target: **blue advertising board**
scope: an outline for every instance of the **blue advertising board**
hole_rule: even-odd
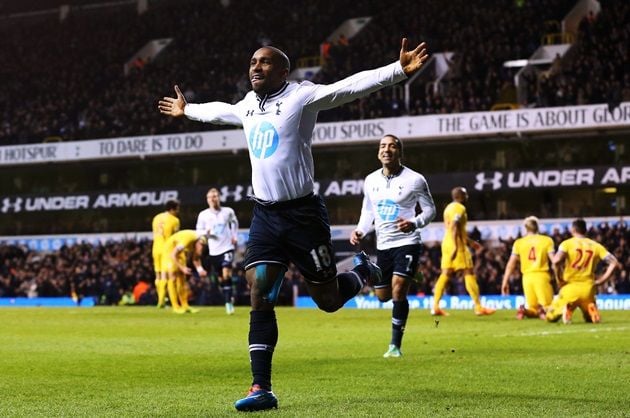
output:
[[[69,297],[37,297],[33,298],[21,297],[10,297],[8,298],[0,298],[0,307],[78,307],[91,307],[95,306],[94,299],[90,297],[82,299],[79,305],[76,301]]]
[[[481,302],[484,306],[500,310],[516,310],[520,305],[525,304],[525,298],[522,296],[510,296],[490,295],[492,296],[481,296]],[[597,295],[597,305],[600,310],[630,310],[630,294],[623,295]],[[391,301],[383,303],[378,300],[375,296],[357,296],[346,303],[344,308],[369,309],[391,309],[393,305]],[[440,302],[440,307],[447,310],[472,310],[474,305],[472,299],[468,296],[444,296]],[[433,305],[433,296],[408,296],[410,309],[415,309],[430,310]],[[297,308],[318,308],[311,298],[306,296],[297,298]]]

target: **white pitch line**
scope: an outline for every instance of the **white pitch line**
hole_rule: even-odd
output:
[[[625,326],[617,327],[604,327],[596,326],[593,328],[579,328],[574,326],[568,325],[559,325],[566,327],[562,329],[546,331],[526,332],[515,334],[505,334],[495,335],[495,337],[504,337],[527,336],[544,336],[564,334],[576,334],[606,332],[624,331],[630,329],[630,327]]]

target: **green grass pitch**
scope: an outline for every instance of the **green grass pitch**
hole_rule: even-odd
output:
[[[390,311],[346,309],[332,315],[311,309],[278,308],[280,337],[274,360],[274,391],[279,399],[279,409],[255,414],[282,417],[303,417],[530,416],[630,416],[630,311],[602,311],[602,324],[585,324],[577,312],[572,325],[549,324],[539,320],[514,320],[514,312],[501,311],[490,317],[476,317],[469,311],[451,311],[452,315],[436,322],[426,311],[412,310],[402,349],[403,359],[382,359],[390,338]],[[233,409],[233,401],[243,396],[251,381],[247,349],[248,309],[240,306],[234,316],[226,316],[222,308],[203,308],[199,314],[179,316],[167,310],[139,307],[89,308],[0,308],[0,416],[216,417],[242,415]]]

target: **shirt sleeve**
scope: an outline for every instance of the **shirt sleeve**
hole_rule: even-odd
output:
[[[356,228],[364,236],[372,229],[372,225],[374,221],[374,215],[371,201],[368,195],[366,185],[367,181],[364,184],[364,195],[361,212],[360,218],[358,224]]]
[[[418,202],[420,205],[422,212],[413,219],[417,228],[422,228],[429,224],[435,217],[436,213],[435,205],[426,180],[423,176],[420,176],[417,183]]]
[[[564,241],[560,243],[558,250],[558,252],[568,253],[568,247],[567,249],[568,244],[567,241]]]
[[[307,98],[305,102],[305,108],[312,111],[319,111],[333,108],[367,95],[384,87],[395,84],[407,78],[403,70],[399,61],[393,63],[373,70],[363,71],[329,85],[313,85],[311,93]]]
[[[521,242],[517,239],[513,244],[511,255],[520,256],[519,249],[519,242]]]
[[[234,210],[232,210],[231,213],[231,220],[232,236],[235,238],[237,238],[238,234],[238,230],[239,226],[238,219],[235,214]]]
[[[598,243],[596,247],[598,258],[599,256],[600,260],[604,260],[610,253],[604,246]]]
[[[547,237],[546,242],[546,249],[547,254],[551,255],[555,253],[554,242],[550,237]]]
[[[196,227],[196,231],[204,234],[208,232],[207,229],[205,221],[204,222],[203,212],[200,212],[197,219]]]
[[[454,209],[453,218],[453,222],[459,222],[464,215],[465,211],[466,210],[464,206],[460,204],[457,204]]]
[[[238,106],[221,102],[207,102],[209,103],[197,104],[187,104],[184,109],[184,114],[188,119],[216,124],[221,124],[242,126],[242,122],[237,112]]]

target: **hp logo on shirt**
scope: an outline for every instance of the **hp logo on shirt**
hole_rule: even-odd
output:
[[[268,122],[261,122],[253,127],[249,136],[249,146],[252,153],[256,158],[263,159],[271,156],[277,149],[279,141],[279,136],[273,125]]]
[[[380,217],[384,221],[392,221],[396,220],[399,213],[400,209],[399,205],[395,202],[389,199],[385,199],[377,202],[377,211]]]
[[[218,236],[222,234],[224,232],[225,228],[225,224],[216,224],[212,229],[212,235]]]

